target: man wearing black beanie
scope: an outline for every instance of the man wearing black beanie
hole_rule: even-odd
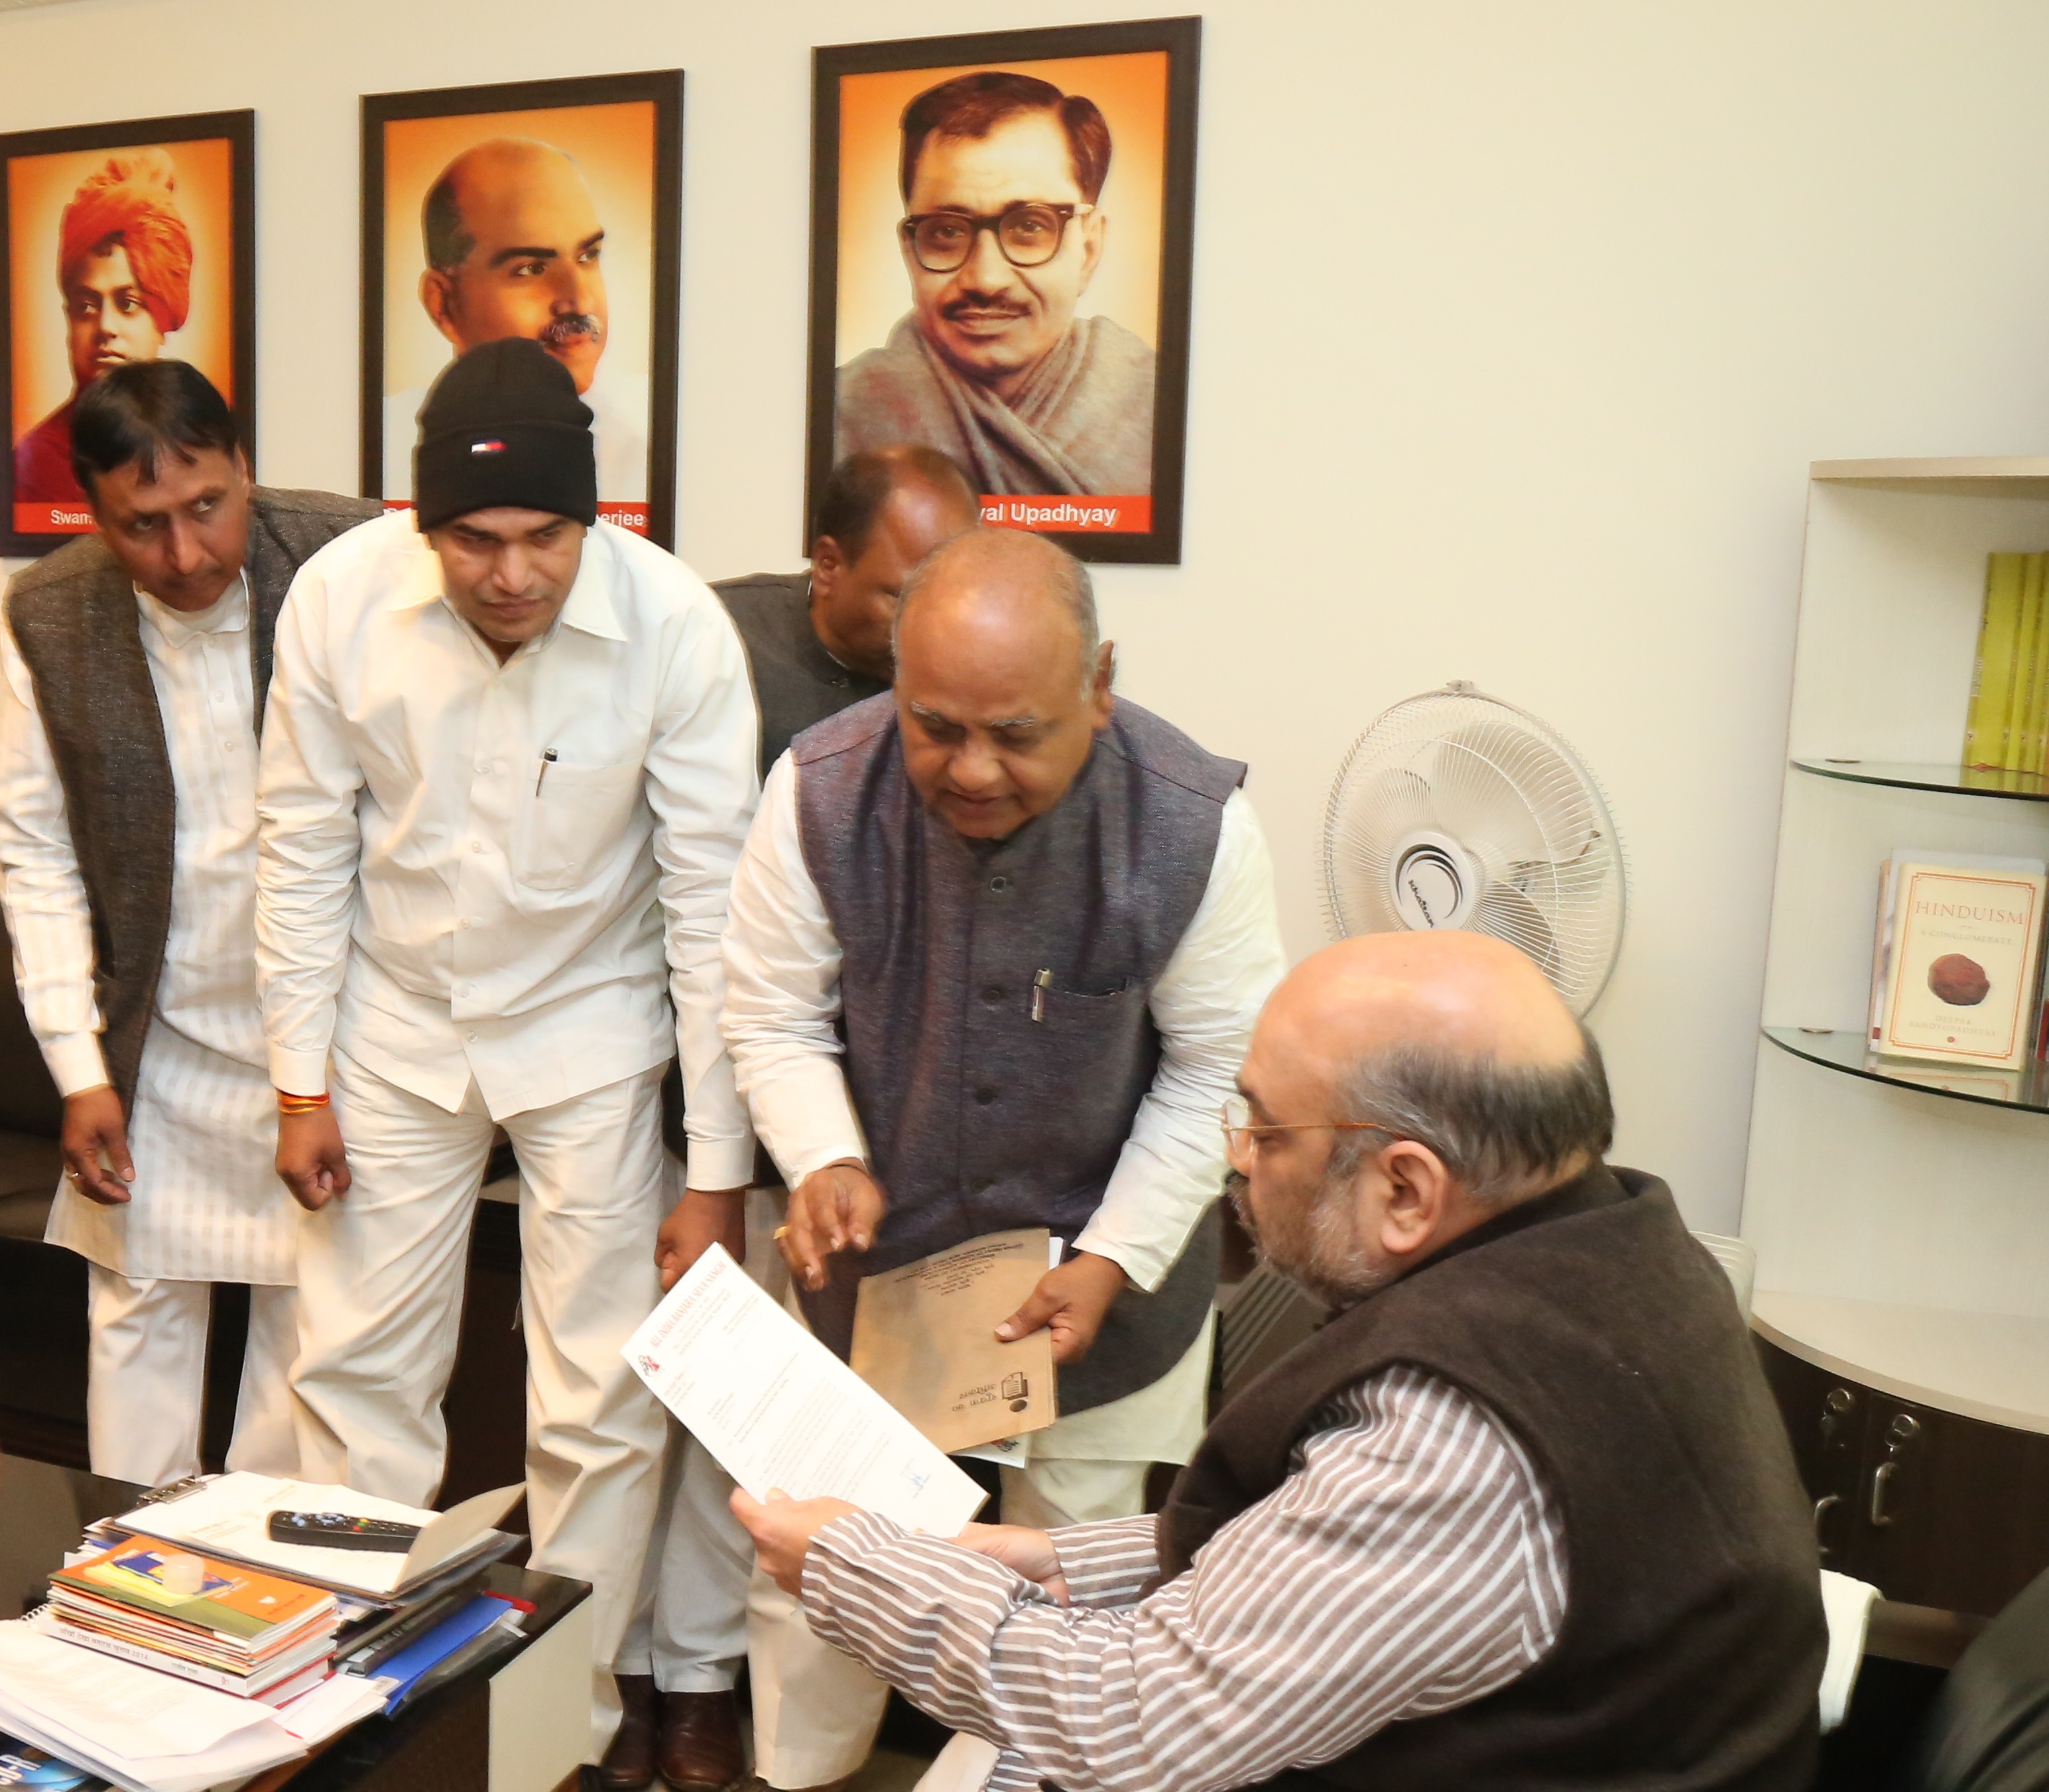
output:
[[[416,513],[369,523],[307,562],[281,616],[261,779],[258,953],[270,1062],[281,1106],[278,1171],[299,1202],[301,1472],[418,1505],[431,1499],[444,1471],[442,1400],[454,1354],[468,1230],[496,1124],[510,1133],[522,1168],[523,1307],[529,1362],[528,1502],[535,1567],[593,1584],[594,1760],[616,1708],[610,1673],[654,1517],[665,1420],[619,1351],[660,1295],[651,1246],[664,1211],[659,1089],[668,1060],[682,1059],[691,1189],[727,1193],[749,1182],[755,1149],[718,1031],[727,886],[756,799],[757,719],[741,645],[716,597],[673,556],[597,518],[591,419],[565,368],[531,340],[478,346],[445,369],[423,406],[415,463]]]

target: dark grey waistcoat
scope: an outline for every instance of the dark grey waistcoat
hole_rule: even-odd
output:
[[[711,588],[725,606],[745,646],[762,725],[760,770],[764,777],[796,735],[853,704],[889,690],[888,683],[838,663],[819,641],[810,617],[810,575],[800,572],[786,575],[757,574],[715,581]]]
[[[64,795],[67,817],[90,907],[95,958],[95,978],[108,1075],[125,1108],[130,1106],[171,919],[176,809],[172,768],[130,581],[97,534],[65,545],[18,574],[7,589],[6,617],[28,671]],[[379,503],[320,492],[258,488],[252,507],[244,569],[251,590],[254,716],[259,734],[271,670],[274,620],[300,565],[339,534],[383,512]]]
[[[856,706],[810,729],[795,741],[803,850],[842,949],[842,991],[848,1082],[889,1207],[873,1250],[834,1259],[834,1283],[805,1303],[814,1329],[843,1356],[849,1348],[857,1280],[997,1230],[1044,1224],[1071,1243],[1094,1213],[1161,1059],[1148,999],[1201,903],[1212,870],[1224,803],[1244,776],[1244,766],[1212,756],[1163,720],[1121,699],[1076,781],[1058,806],[1000,843],[969,842],[924,810],[904,770],[893,700],[885,695]],[[1215,1293],[1218,1226],[1213,1208],[1157,1292],[1121,1295],[1086,1361],[1060,1371],[1059,1409],[1070,1414],[1147,1386],[1173,1366],[1196,1337]],[[1049,971],[1041,1019],[1033,1020],[1034,977]]]
[[[889,690],[889,684],[838,663],[819,641],[810,619],[810,574],[799,572],[789,574],[753,574],[716,581],[710,585],[727,610],[745,647],[760,721],[759,770],[764,779],[797,734],[855,703]],[[680,1160],[688,1155],[680,1067],[673,1062],[662,1086],[663,1136],[667,1149]],[[757,1186],[774,1186],[780,1178],[764,1146],[757,1145],[754,1180]]]

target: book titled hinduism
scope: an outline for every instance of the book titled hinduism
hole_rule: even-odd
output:
[[[1886,869],[1881,899],[1871,1045],[1880,1055],[2009,1068],[2020,1067],[2029,1055],[2041,952],[2046,878],[2041,861],[2008,861],[1998,865],[1939,863],[1896,853]]]

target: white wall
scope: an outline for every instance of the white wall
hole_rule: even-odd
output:
[[[2049,10],[2024,0],[1207,0],[1186,564],[1099,573],[1127,692],[1253,765],[1295,951],[1321,942],[1312,874],[1323,793],[1345,744],[1387,703],[1457,675],[1537,710],[1572,738],[1607,782],[1631,851],[1635,907],[1623,966],[1596,1018],[1619,1089],[1622,1158],[1668,1176],[1697,1223],[1735,1229],[1787,706],[1806,462],[1826,456],[2037,453],[2049,445]],[[358,93],[681,64],[687,69],[680,550],[707,577],[792,564],[800,523],[810,45],[1145,14],[1110,0],[708,3],[708,0],[74,0],[0,17],[0,130],[252,105],[259,111],[261,476],[350,490],[355,465]]]

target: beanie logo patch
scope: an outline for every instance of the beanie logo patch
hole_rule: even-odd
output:
[[[472,442],[469,451],[472,455],[488,455],[501,453],[505,450],[505,444],[502,440],[487,439]]]

